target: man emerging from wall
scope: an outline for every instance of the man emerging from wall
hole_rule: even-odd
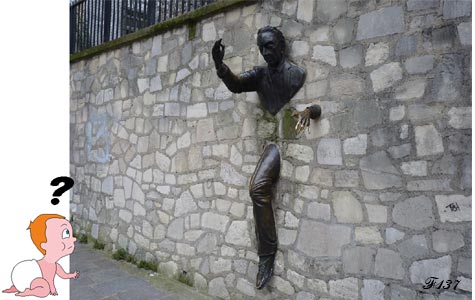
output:
[[[261,105],[272,115],[276,115],[302,87],[305,80],[305,70],[289,62],[285,56],[285,40],[281,31],[274,27],[266,26],[258,30],[257,45],[268,66],[257,66],[238,75],[233,74],[227,65],[223,63],[225,51],[220,39],[216,42],[212,50],[212,54],[218,77],[222,79],[229,90],[236,93],[255,91],[258,93]],[[276,144],[269,144],[261,156],[250,182],[250,195],[252,200],[259,259],[258,272],[256,280],[256,288],[262,289],[272,276],[275,257],[277,249],[277,237],[272,203],[274,198],[274,188],[278,180],[280,171],[280,154]],[[317,119],[321,113],[321,108],[317,105],[312,105],[299,114],[300,119],[295,127],[298,134],[310,125],[310,119]]]

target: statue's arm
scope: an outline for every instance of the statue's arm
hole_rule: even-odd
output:
[[[239,75],[235,75],[223,61],[225,50],[224,45],[221,44],[221,39],[214,44],[212,51],[212,55],[217,73],[218,77],[223,80],[223,81],[229,90],[234,93],[238,93],[252,91],[256,91],[257,87],[257,72],[254,70],[244,72]]]
[[[252,91],[256,91],[257,87],[257,74],[256,70],[250,70],[242,73],[236,76],[229,68],[226,64],[222,63],[220,67],[216,69],[218,77],[222,80],[230,91],[234,93],[248,92]]]

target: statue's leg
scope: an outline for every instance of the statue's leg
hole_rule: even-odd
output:
[[[274,198],[274,188],[279,178],[280,166],[280,156],[279,151],[276,145],[272,144],[266,147],[258,163],[250,182],[250,194],[253,204],[253,210],[255,222],[255,229],[258,246],[259,264],[259,268],[256,281],[256,286],[260,289],[265,285],[272,275],[274,260],[277,247],[277,237],[272,203]]]

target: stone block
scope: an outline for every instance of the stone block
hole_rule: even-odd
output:
[[[458,276],[457,279],[458,280],[460,281],[459,286],[458,284],[457,288],[463,291],[470,292],[471,294],[472,290],[472,282],[471,278],[467,278],[462,276]]]
[[[415,132],[416,146],[417,156],[425,156],[438,154],[444,152],[443,142],[440,134],[432,124],[428,125],[422,126],[415,126]]]
[[[401,168],[402,172],[406,175],[413,176],[427,176],[427,161],[410,161],[408,162],[404,162],[401,164]]]
[[[382,237],[378,228],[374,226],[367,226],[363,227],[356,227],[355,230],[355,241],[362,244],[366,245],[373,244],[381,244],[383,241]]]
[[[228,216],[222,215],[216,213],[210,212],[205,212],[202,217],[202,227],[209,229],[216,230],[222,232],[224,232],[230,220]]]
[[[314,43],[319,42],[325,42],[329,41],[329,35],[330,27],[326,25],[324,25],[318,27],[310,33],[310,41]]]
[[[176,200],[175,210],[174,212],[174,216],[177,217],[185,215],[194,211],[198,208],[190,192],[186,191],[181,194],[180,198]]]
[[[392,187],[398,187],[402,186],[402,180],[396,168],[392,164],[386,153],[384,151],[380,151],[365,157],[360,160],[360,167],[362,174],[364,184],[366,188],[375,190],[379,190]]]
[[[354,23],[353,19],[349,18],[343,18],[345,19],[340,19],[335,25],[333,28],[333,39],[335,43],[340,45],[349,43],[352,41],[353,37],[353,33]]]
[[[279,276],[274,276],[272,282],[271,280],[270,285],[274,287],[279,291],[287,295],[293,295],[295,292],[295,290],[291,284],[286,280]]]
[[[407,288],[397,285],[391,285],[391,300],[416,300],[416,293],[417,292],[412,289]]]
[[[230,164],[222,162],[221,165],[220,176],[221,178],[225,183],[240,186],[245,186],[247,183],[248,179],[244,176],[237,172],[235,168],[233,168]]]
[[[365,61],[365,66],[369,66],[378,65],[385,62],[389,56],[389,46],[388,44],[383,42],[378,42],[380,43],[371,43],[368,48],[366,52]]]
[[[442,223],[449,222],[463,222],[472,220],[471,213],[471,196],[457,195],[436,195],[435,198],[437,205],[439,215]]]
[[[343,143],[343,151],[345,155],[362,155],[366,154],[367,144],[367,135],[365,134],[359,134],[358,136],[346,139]]]
[[[405,235],[404,232],[398,230],[394,228],[387,228],[385,232],[385,237],[387,245],[388,244],[393,244],[402,239],[403,239]]]
[[[403,119],[405,115],[405,106],[403,105],[399,105],[401,106],[392,107],[390,110],[389,117],[390,121],[399,121]]]
[[[201,142],[212,141],[216,140],[216,137],[214,127],[213,119],[202,119],[198,121],[196,129],[196,136],[197,142]]]
[[[448,252],[452,252],[460,248],[465,246],[464,239],[463,235],[459,232],[455,231],[439,230],[432,233],[432,238],[434,251],[441,253]]]
[[[404,66],[405,64],[406,71],[410,74],[424,74],[429,71],[433,69],[434,65],[434,56],[432,55],[425,55],[423,56],[413,57],[406,60]]]
[[[329,221],[331,219],[331,215],[330,206],[329,204],[314,202],[312,202],[308,204],[307,211],[307,216],[313,219],[317,219]]]
[[[314,152],[312,148],[308,146],[296,144],[289,144],[287,148],[286,155],[295,159],[301,161],[308,163],[310,163],[314,158]]]
[[[457,27],[458,34],[460,42],[463,46],[471,46],[472,44],[472,29],[471,31],[472,26],[472,22],[467,22],[463,23],[460,23]]]
[[[368,221],[371,223],[386,223],[387,221],[387,207],[382,205],[369,204],[365,204],[367,212],[368,217]]]
[[[338,187],[357,187],[359,184],[359,175],[358,171],[354,170],[342,170],[340,171],[335,171],[335,186]]]
[[[402,33],[405,29],[404,18],[404,14],[403,9],[399,6],[393,6],[384,8],[374,11],[368,13],[360,16],[358,25],[357,32],[356,40],[361,40],[366,39],[398,33]]]
[[[289,16],[293,16],[296,13],[297,9],[298,1],[296,0],[292,0],[294,1],[287,1],[283,3],[281,12]]]
[[[318,45],[313,48],[313,53],[312,58],[315,60],[323,62],[328,64],[332,66],[336,66],[336,55],[333,47],[331,46],[324,46]]]
[[[408,100],[420,98],[424,95],[425,90],[426,86],[426,80],[424,79],[416,79],[408,81],[396,89],[395,94],[395,99],[400,100]]]
[[[412,104],[414,105],[409,105],[408,110],[408,115],[411,123],[416,124],[426,124],[429,122],[439,120],[442,116],[442,107],[438,106],[430,106],[422,104]]]
[[[362,299],[363,300],[384,300],[384,294],[385,284],[382,282],[378,280],[374,280],[364,279],[363,282],[363,287],[361,291]]]
[[[336,99],[355,99],[361,96],[364,91],[365,83],[363,79],[353,75],[345,74],[331,80],[330,83],[330,95]]]
[[[334,213],[339,223],[361,223],[363,219],[363,213],[361,205],[359,201],[349,192],[333,192],[332,198]]]
[[[471,1],[469,0],[444,0],[443,3],[443,19],[449,19],[461,17],[470,16],[471,12]]]
[[[432,210],[432,201],[426,196],[420,196],[416,197],[413,197],[398,203],[395,206],[392,213],[392,218],[395,223],[401,226],[412,229],[419,230],[430,227],[434,224],[435,219]]]
[[[473,126],[471,126],[472,122],[471,117],[471,107],[453,107],[448,111],[449,121],[450,122],[448,122],[450,126],[456,129],[469,129]]]
[[[247,221],[233,221],[230,226],[226,235],[225,240],[226,242],[234,245],[241,246],[249,247],[251,244],[251,242],[249,234],[248,225]]]
[[[418,41],[418,38],[416,34],[412,34],[414,35],[402,36],[398,41],[395,46],[395,55],[399,57],[407,56],[411,56],[416,53]]]
[[[402,79],[402,70],[399,63],[395,62],[393,63],[386,64],[371,72],[370,77],[372,81],[373,87],[374,92],[379,92],[384,90],[387,88],[393,86],[397,82]]]
[[[347,0],[317,0],[317,15],[318,19],[324,23],[328,23],[336,19],[347,12]]]
[[[317,298],[315,298],[316,296],[310,293],[306,292],[299,292],[296,297],[296,300],[314,300]]]
[[[388,249],[380,248],[376,254],[375,263],[375,275],[386,278],[397,279],[403,279],[405,273],[400,255],[398,253]]]
[[[443,292],[445,293],[441,293],[438,299],[441,300],[468,300],[472,298],[468,298],[466,295],[453,293],[451,292]]]
[[[165,104],[164,116],[171,116],[173,117],[180,116],[180,108],[181,108],[179,103],[169,102]]]
[[[344,250],[342,259],[343,265],[343,269],[345,273],[354,274],[370,274],[373,268],[374,262],[374,258],[376,251],[368,247],[353,247]]]
[[[240,292],[247,296],[255,298],[256,294],[255,287],[251,283],[246,280],[242,278],[238,278],[237,282],[236,287]]]
[[[217,250],[217,238],[216,234],[208,233],[204,235],[204,236],[198,243],[197,248],[197,252],[200,253],[205,253],[209,254]],[[199,237],[203,232],[198,230],[196,235]],[[188,234],[189,237],[189,231],[185,234],[185,238]]]
[[[407,11],[423,10],[427,10],[437,8],[439,7],[439,0],[408,0],[407,5]]]
[[[436,75],[433,81],[432,88],[432,98],[434,101],[447,103],[455,101],[461,98],[461,94],[463,79],[463,57],[459,54],[447,54],[442,57],[441,61],[437,66],[435,72]]]
[[[340,225],[331,225],[308,220],[303,219],[300,223],[301,223],[297,240],[296,249],[312,257],[322,257],[324,256],[337,257],[341,256],[341,249],[351,241],[351,229],[348,227]]]
[[[410,191],[452,191],[452,189],[450,185],[450,179],[436,179],[432,180],[419,180],[409,181],[407,184],[407,190]]]
[[[472,258],[458,257],[458,262],[457,271],[467,275],[471,277],[472,273]]]
[[[297,19],[308,22],[311,22],[313,18],[314,4],[315,2],[312,0],[298,0],[297,15]]]
[[[292,57],[298,57],[307,55],[309,51],[309,46],[308,42],[304,41],[295,41],[292,43],[291,52]]]
[[[177,240],[181,240],[183,238],[184,230],[184,219],[182,218],[178,218],[173,220],[172,220],[168,226],[166,236],[173,239]]]
[[[446,278],[450,278],[452,263],[452,258],[448,255],[436,259],[432,259],[417,261],[411,264],[409,269],[411,282],[415,284],[419,283],[424,284],[427,278],[432,277],[437,277],[442,279]]]
[[[230,296],[228,290],[226,289],[226,285],[224,281],[224,278],[220,277],[212,279],[209,283],[208,290],[208,294],[212,296],[214,296],[221,299],[230,299]]]
[[[340,65],[344,68],[352,68],[357,66],[361,64],[362,60],[362,54],[363,50],[361,45],[356,45],[340,50],[339,55],[340,61]]]
[[[342,165],[341,143],[339,139],[322,138],[317,147],[317,152],[316,154],[318,163],[325,165]]]
[[[454,47],[456,42],[456,29],[454,25],[449,25],[440,28],[434,29],[428,29],[423,32],[423,44],[424,48],[429,49],[436,49],[434,50],[443,49],[450,49]]]
[[[216,28],[214,22],[209,22],[202,25],[202,40],[205,42],[213,41],[214,42],[217,38]]]
[[[427,240],[424,235],[416,235],[400,243],[397,247],[398,250],[402,257],[409,258],[409,259],[420,258],[427,256],[429,254],[429,250]]]
[[[358,279],[353,277],[343,278],[345,279],[331,280],[329,282],[329,294],[333,297],[340,299],[346,299],[350,300],[353,299],[357,299],[359,295],[359,288]]]

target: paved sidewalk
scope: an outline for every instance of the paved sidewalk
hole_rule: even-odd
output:
[[[91,245],[76,243],[76,248],[70,259],[70,270],[78,270],[80,273],[80,278],[70,281],[70,300],[182,300],[199,299],[207,300],[211,298],[201,294],[194,289],[175,280],[170,279],[160,274],[156,274],[152,277],[149,272],[138,268],[134,265],[128,263],[116,261],[111,258],[110,254],[104,251],[93,249]]]

